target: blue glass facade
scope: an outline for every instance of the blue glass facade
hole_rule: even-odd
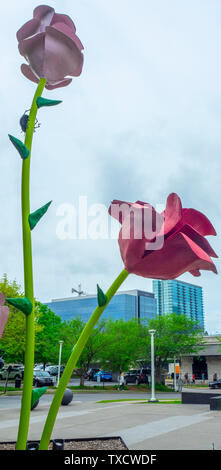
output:
[[[203,298],[202,287],[187,283],[182,281],[172,280],[165,281],[159,280],[153,280],[153,291],[157,301],[157,314],[161,315],[173,313],[182,314],[195,321],[199,321],[199,327],[204,329],[204,315]]]
[[[102,318],[107,319],[111,317],[112,320],[117,320],[121,319],[125,321],[132,319],[139,319],[142,321],[154,318],[156,316],[157,308],[157,303],[153,294],[148,292],[137,290],[133,290],[131,291],[120,292],[114,296],[102,314]],[[79,297],[75,297],[64,299],[57,299],[47,303],[48,307],[57,315],[59,315],[62,319],[67,321],[77,317],[86,322],[88,321],[93,311],[97,305],[97,296],[81,296]]]

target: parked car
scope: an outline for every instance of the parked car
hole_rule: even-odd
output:
[[[138,385],[142,383],[149,383],[149,378],[151,374],[151,373],[150,369],[146,369],[142,368],[143,369],[132,369],[127,372],[124,374],[125,384],[134,383]]]
[[[44,365],[42,364],[37,364],[34,366],[34,370],[44,370]]]
[[[0,371],[0,380],[3,380],[7,378],[7,374],[9,379],[23,378],[24,372],[24,366],[16,365],[11,365],[7,366],[4,366]],[[8,368],[9,370],[9,376],[8,373]]]
[[[209,387],[214,389],[221,388],[221,379],[217,380],[210,382],[209,381],[209,385],[208,383]]]
[[[45,371],[49,373],[52,376],[56,376],[54,377],[58,376],[58,374],[59,366],[57,365],[53,365],[55,366],[50,366],[46,367]],[[65,367],[64,366],[60,366],[60,376],[61,376],[63,372]]]
[[[87,372],[85,376],[85,378],[89,380],[89,381],[92,380],[93,380],[94,374],[98,373],[101,370],[98,368],[90,368]]]
[[[40,370],[34,370],[33,379],[33,385],[38,387],[47,386],[52,386],[54,385],[54,381],[53,379],[48,372]]]
[[[107,381],[112,381],[112,374],[108,371],[101,371],[100,369],[100,371],[96,373],[93,375],[93,379],[94,381],[98,381],[98,377],[100,377],[100,381],[102,382]]]

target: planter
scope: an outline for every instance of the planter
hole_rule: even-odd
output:
[[[59,439],[51,440],[49,446],[48,450],[53,450],[53,442],[63,441],[65,447],[61,450],[68,451],[74,450],[78,451],[85,450],[99,450],[103,451],[110,450],[128,450],[128,448],[123,440],[120,436],[115,436],[111,437],[100,437],[90,438],[68,439],[63,439],[65,440]],[[8,451],[15,450],[16,442],[0,442],[0,451],[4,450]],[[29,441],[27,445],[31,445],[31,450],[36,450],[36,444],[39,444],[39,441]],[[57,446],[55,450],[60,450],[58,446]]]

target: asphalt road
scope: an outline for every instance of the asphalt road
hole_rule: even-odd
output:
[[[74,393],[73,401],[84,402],[88,402],[104,400],[113,400],[130,398],[131,399],[149,399],[151,395],[149,394],[151,393],[119,391],[114,393],[108,392],[92,392],[94,393],[86,392],[80,392]],[[4,411],[11,408],[20,408],[21,396],[22,395],[10,396],[0,395],[0,410]],[[178,399],[181,397],[180,393],[160,393],[155,396],[160,399]],[[39,402],[43,405],[50,405],[53,398],[53,394],[46,394],[41,397]]]

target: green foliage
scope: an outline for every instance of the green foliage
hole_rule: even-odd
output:
[[[40,328],[36,336],[35,361],[35,363],[48,363],[56,364],[58,363],[59,347],[59,340],[63,339],[62,319],[53,312],[45,305],[41,304],[40,302],[36,302],[36,308],[38,312],[38,316],[37,323]]]
[[[149,329],[156,329],[154,341],[155,347],[156,380],[161,382],[161,375],[164,365],[169,359],[178,358],[183,354],[199,353],[203,346],[203,333],[197,328],[197,324],[183,315],[170,314],[172,315],[159,316],[145,324],[141,324],[134,320],[125,321],[121,320],[114,321],[110,319],[108,321],[102,320],[95,327],[77,363],[77,368],[81,378],[81,385],[83,385],[85,373],[92,364],[99,363],[103,368],[118,372],[127,370],[131,367],[138,367],[139,362],[150,363],[150,338]],[[35,302],[35,363],[46,363],[57,364],[59,355],[59,340],[63,341],[61,364],[66,363],[85,325],[81,319],[77,318],[67,322],[63,320],[45,305]],[[23,362],[25,347],[25,317],[14,306],[10,306],[9,319],[0,342],[0,351],[3,355],[6,362]],[[0,290],[9,298],[23,298],[23,294],[19,285],[15,282],[9,282],[5,274],[0,283]]]
[[[10,310],[8,322],[7,323],[4,332],[0,341],[0,348],[4,356],[4,359],[8,362],[22,362],[25,348],[25,317],[14,307],[10,306],[9,309]],[[4,293],[5,297],[17,297],[22,296],[21,288],[15,281],[11,282],[7,279],[6,273],[0,281],[0,292]]]
[[[3,355],[6,362],[18,363],[22,363],[24,359],[25,345],[25,316],[13,306],[10,305],[9,308],[10,312],[8,321],[6,325],[5,329],[0,341],[0,350]],[[23,294],[19,285],[14,281],[8,281],[6,273],[0,281],[0,292],[3,292],[6,298],[19,298],[24,299]],[[35,328],[36,333],[38,332],[39,328],[36,323]],[[38,313],[35,309],[35,317],[37,320]]]
[[[120,320],[114,321],[109,318],[104,333],[105,348],[101,350],[100,358],[105,368],[107,368],[113,371],[125,371],[139,359],[142,348],[143,339],[142,336],[142,326],[135,320],[124,321]]]
[[[162,370],[166,362],[175,358],[179,358],[184,354],[191,354],[199,352],[203,347],[204,343],[203,336],[203,332],[198,328],[198,324],[184,315],[170,314],[171,315],[158,316],[157,318],[150,320],[147,325],[143,325],[144,332],[146,329],[146,342],[144,343],[143,354],[146,359],[150,362],[150,336],[148,332],[149,329],[155,329],[156,331],[154,338],[155,361],[156,371],[156,378],[160,383]]]
[[[77,365],[78,373],[80,374],[81,382],[82,386],[84,382],[84,377],[91,364],[99,360],[101,356],[102,352],[106,347],[104,334],[106,322],[102,319],[96,326],[93,331],[89,338],[85,347],[78,361]],[[76,318],[66,324],[66,326],[69,336],[71,332],[71,339],[70,344],[72,345],[71,349],[73,349],[73,346],[77,341],[85,325],[83,321],[78,318]]]

